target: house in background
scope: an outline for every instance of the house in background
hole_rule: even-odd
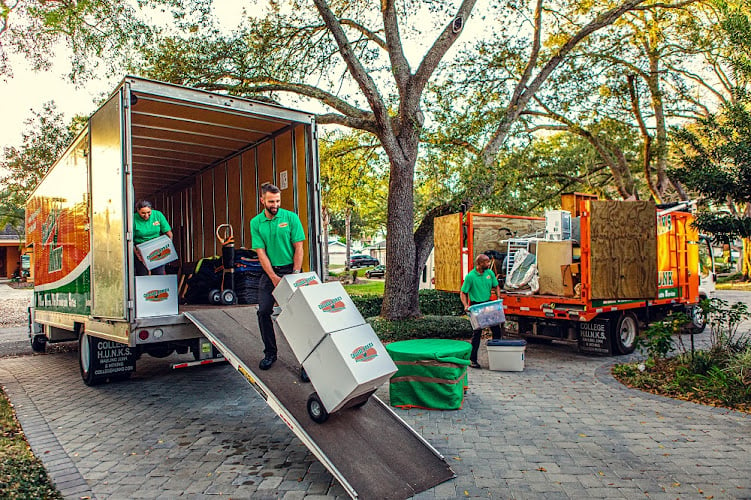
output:
[[[329,266],[333,265],[336,266],[345,266],[346,254],[346,245],[335,239],[331,239],[328,243],[328,248]],[[350,250],[350,255],[360,254],[363,250],[361,242],[353,241]]]
[[[10,278],[21,259],[21,254],[20,250],[22,241],[17,231],[9,224],[0,232],[0,278]]]

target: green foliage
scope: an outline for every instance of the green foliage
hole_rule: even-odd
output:
[[[419,291],[419,302],[421,312],[426,315],[447,316],[465,316],[465,311],[458,294],[432,289],[424,289]]]
[[[379,317],[373,317],[366,319],[376,332],[381,340],[388,341],[393,341],[424,338],[443,338],[447,339],[464,338],[471,338],[472,330],[469,320],[465,317],[447,316],[424,316],[419,318],[392,321]]]
[[[445,316],[449,317],[464,316],[465,312],[458,294],[435,290],[425,289],[419,291],[419,299],[420,309],[423,314],[427,316]],[[350,295],[363,316],[367,318],[380,315],[383,298],[382,295]]]
[[[383,299],[383,295],[358,295],[350,294],[351,297],[355,305],[363,317],[367,318],[380,315]]]
[[[708,319],[708,328],[710,328],[710,350],[719,354],[727,353],[736,354],[744,351],[751,346],[751,335],[747,332],[739,332],[740,324],[751,317],[748,307],[745,303],[738,302],[731,305],[726,301],[714,297],[705,306],[705,315]]]
[[[645,330],[643,338],[638,338],[637,343],[639,350],[647,355],[649,359],[655,361],[665,359],[667,356],[675,347],[674,335],[678,334],[690,323],[690,319],[685,314],[679,313],[671,316],[661,321],[653,323]]]
[[[31,452],[25,440],[19,424],[15,419],[12,408],[4,393],[0,391],[0,452],[0,498],[30,498],[63,499],[61,495],[50,481],[42,464]]]
[[[751,203],[751,112],[749,108],[750,100],[741,98],[736,102],[723,104],[720,113],[698,120],[695,125],[674,131],[674,135],[681,166],[670,170],[671,177],[683,183],[687,188],[697,191],[703,196],[717,204],[724,205],[729,201],[740,204]],[[712,234],[716,240],[727,242],[737,238],[751,236],[751,222],[747,216],[732,214],[700,214],[697,218],[695,224],[700,231]]]
[[[0,169],[9,172],[0,178],[0,227],[4,227],[8,222],[22,233],[24,210],[26,199],[42,178],[73,139],[80,128],[81,123],[74,120],[69,126],[64,123],[62,114],[57,112],[54,102],[44,103],[41,111],[33,112],[33,116],[25,121],[26,129],[23,134],[21,147],[5,147],[0,162]]]

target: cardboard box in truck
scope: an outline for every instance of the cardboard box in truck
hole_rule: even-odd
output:
[[[142,305],[134,270],[133,220],[135,202],[146,199],[165,215],[172,228],[174,249],[179,259],[166,266],[173,276],[202,258],[222,254],[214,232],[221,223],[233,225],[236,247],[251,248],[249,220],[261,210],[257,188],[264,181],[274,182],[282,189],[282,207],[298,214],[306,232],[304,270],[320,272],[322,259],[320,241],[320,203],[316,125],[312,114],[270,104],[127,76],[97,111],[29,197],[26,206],[26,228],[28,251],[33,254],[34,292],[31,338],[34,350],[43,350],[47,342],[78,340],[82,378],[88,385],[103,380],[108,370],[92,370],[100,347],[114,343],[128,348],[134,354],[125,358],[132,366],[119,372],[122,377],[130,373],[138,356],[144,353],[158,357],[191,351],[199,360],[201,332],[183,316],[182,308],[154,309]],[[162,296],[157,293],[148,305],[163,307]]]

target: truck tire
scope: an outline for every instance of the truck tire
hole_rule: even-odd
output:
[[[104,379],[100,377],[95,377],[92,370],[93,360],[93,356],[96,349],[95,343],[96,339],[84,333],[82,333],[79,338],[79,364],[81,376],[84,383],[88,386],[93,386],[101,383]]]
[[[696,304],[687,307],[686,313],[690,319],[689,328],[689,334],[700,334],[705,330],[706,326],[706,318],[701,308],[698,304]]]
[[[635,350],[638,334],[639,336],[639,323],[638,319],[634,313],[629,311],[624,311],[619,317],[611,336],[613,350],[614,354],[621,354],[623,355],[630,354]]]
[[[33,352],[40,353],[44,353],[46,349],[47,339],[44,335],[34,335],[30,340],[31,348]]]

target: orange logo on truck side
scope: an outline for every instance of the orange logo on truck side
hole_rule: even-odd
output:
[[[369,343],[369,344],[362,346],[357,347],[351,354],[351,358],[355,360],[356,363],[363,362],[367,362],[371,361],[377,357],[378,355],[373,343]]]
[[[338,313],[346,308],[345,304],[342,300],[341,296],[330,299],[326,299],[318,305],[319,309],[327,313]]]
[[[146,292],[143,296],[146,301],[151,302],[160,302],[169,299],[169,289],[160,289],[158,290],[153,290]]]
[[[152,262],[161,260],[169,256],[171,252],[168,244],[162,247],[155,250],[148,254],[147,259],[148,261]]]

